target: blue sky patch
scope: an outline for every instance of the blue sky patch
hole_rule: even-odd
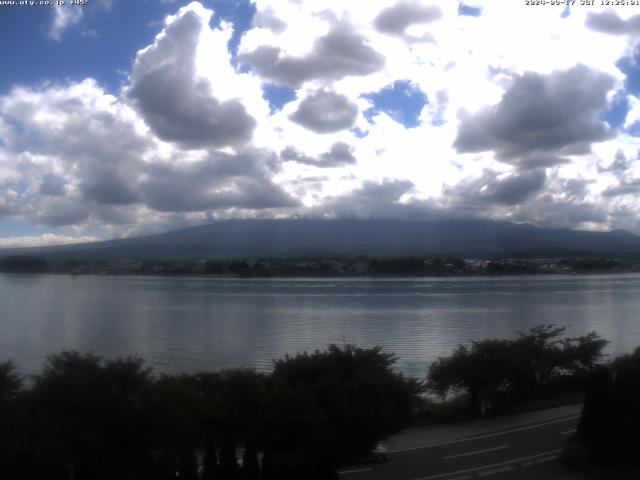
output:
[[[117,92],[125,80],[125,72],[129,72],[137,51],[152,42],[166,15],[175,12],[175,5],[152,2],[139,2],[134,9],[124,1],[113,1],[110,11],[90,3],[85,7],[68,7],[73,8],[83,8],[84,15],[80,22],[63,30],[59,42],[49,37],[53,16],[53,8],[4,8],[0,17],[0,41],[2,45],[14,45],[19,38],[19,48],[7,48],[2,51],[3,74],[0,78],[0,94],[6,94],[15,84],[36,85],[45,82],[62,83],[77,81],[90,77],[95,79],[113,93]],[[29,36],[23,32],[32,32]]]
[[[407,128],[414,128],[420,124],[419,118],[424,106],[428,104],[428,96],[408,80],[399,80],[377,92],[362,95],[362,97],[371,101],[373,106],[364,112],[365,118],[371,122],[374,116],[382,112],[384,112],[396,121],[402,124]]]
[[[628,135],[636,137],[640,137],[640,121],[636,121],[628,127],[625,131]]]
[[[269,84],[267,85],[263,85],[263,96],[269,103],[271,113],[279,111],[288,103],[296,99],[296,92],[286,86],[274,85]]]
[[[212,7],[214,11],[214,15],[211,23],[212,27],[217,28],[223,20],[233,24],[233,33],[228,44],[228,48],[234,62],[241,39],[243,34],[251,28],[256,11],[256,6],[248,0],[213,0],[209,6],[206,2],[205,6]]]
[[[603,116],[603,119],[613,128],[618,128],[622,126],[631,107],[628,98],[624,91],[618,90],[613,98],[610,106]]]
[[[460,3],[458,9],[458,15],[461,16],[465,16],[480,17],[482,14],[482,8],[480,7],[474,7],[466,5],[462,3]]]
[[[629,94],[630,93],[637,97],[640,97],[640,47],[636,47],[636,49],[632,52],[630,56],[623,57],[616,62],[616,66],[626,75],[625,82],[625,88]]]
[[[0,232],[2,232],[2,237],[6,237],[36,235],[40,235],[49,230],[33,225],[30,221],[5,218],[0,218]]]
[[[369,133],[368,131],[364,131],[358,127],[356,127],[350,130],[357,138],[365,138]]]
[[[110,9],[100,8],[98,4],[89,3],[86,7],[68,7],[83,8],[84,16],[78,24],[70,26],[63,31],[58,42],[49,36],[53,18],[53,8],[3,8],[0,17],[0,45],[13,46],[19,40],[19,48],[3,48],[2,53],[2,74],[0,78],[0,95],[5,94],[15,85],[37,85],[46,82],[57,83],[78,82],[89,77],[96,79],[109,92],[116,94],[126,81],[126,76],[130,71],[137,52],[151,43],[162,27],[165,17],[176,13],[176,4],[168,2],[135,2],[135,8],[125,0],[114,0]],[[212,26],[217,27],[223,19],[234,24],[234,31],[228,45],[233,60],[242,36],[251,26],[256,8],[249,0],[211,0],[202,2],[205,7],[214,10]],[[32,32],[28,36],[23,32]]]

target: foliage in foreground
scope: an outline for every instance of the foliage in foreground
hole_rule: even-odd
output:
[[[140,358],[124,358],[106,361],[93,355],[65,352],[50,356],[31,388],[25,390],[11,363],[0,364],[0,463],[4,479],[119,479],[241,479],[334,478],[331,473],[338,464],[368,451],[380,440],[402,429],[409,420],[419,388],[418,383],[392,371],[395,357],[377,347],[372,349],[331,345],[327,351],[303,354],[277,361],[272,375],[263,375],[250,370],[238,370],[204,374],[155,377]],[[236,447],[244,448],[241,467],[236,456]]]
[[[567,452],[573,450],[574,458],[576,451],[582,450],[583,456],[589,464],[607,467],[640,467],[640,459],[638,447],[638,431],[640,431],[640,346],[632,354],[619,357],[609,365],[595,369],[589,376],[585,401],[576,437]]]
[[[583,390],[587,375],[603,357],[603,351],[608,342],[593,332],[577,338],[562,337],[566,328],[540,324],[514,340],[494,339],[472,342],[471,346],[460,345],[451,356],[438,358],[429,369],[427,386],[430,391],[444,397],[450,392],[463,392],[469,395],[471,408],[475,412],[481,412],[485,406],[501,402],[527,401],[540,396],[562,383]]]

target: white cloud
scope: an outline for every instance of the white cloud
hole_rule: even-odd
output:
[[[49,36],[56,41],[60,41],[64,33],[68,28],[78,24],[84,16],[82,7],[79,6],[67,5],[60,6],[56,5],[53,10],[53,20],[49,32]]]
[[[73,236],[48,233],[36,236],[28,236],[0,237],[0,248],[34,247],[52,245],[62,245],[76,243],[82,243],[93,242],[99,240],[98,238],[90,236]]]
[[[197,60],[210,58],[222,67],[223,72],[229,64],[229,53],[219,47],[228,41],[228,33],[221,30],[212,31],[208,25],[213,11],[204,9],[199,3],[192,3],[167,20],[165,29],[156,38],[154,44],[138,52],[133,68],[126,94],[155,133],[164,140],[176,143],[186,149],[243,145],[250,141],[257,122],[247,111],[240,98],[222,99],[215,97],[217,67],[210,78],[200,73]],[[208,55],[203,54],[200,47],[204,44]]]

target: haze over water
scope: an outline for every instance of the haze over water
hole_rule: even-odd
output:
[[[156,371],[176,373],[249,366],[265,371],[271,368],[272,360],[306,350],[322,349],[331,343],[353,343],[365,347],[380,345],[400,356],[396,367],[408,374],[422,377],[435,357],[449,354],[457,344],[492,337],[512,337],[540,323],[554,323],[566,326],[569,335],[579,335],[594,330],[610,341],[609,354],[628,353],[640,344],[640,274],[618,275],[485,277],[406,279],[234,279],[157,277],[0,275],[0,360],[13,359],[22,374],[38,373],[46,355],[68,349],[91,351],[101,356],[142,355]]]

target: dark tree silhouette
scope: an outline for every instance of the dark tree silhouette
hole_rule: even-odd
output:
[[[8,476],[18,477],[24,458],[22,458],[25,446],[24,425],[22,421],[24,417],[24,402],[21,402],[22,384],[22,379],[15,371],[13,363],[8,361],[0,364],[0,466]]]
[[[260,465],[258,459],[258,453],[257,448],[253,445],[250,444],[246,446],[243,456],[242,476],[242,480],[260,480]]]
[[[18,396],[22,386],[22,379],[15,371],[15,367],[11,361],[0,363],[0,402],[5,402],[13,400]]]
[[[612,454],[609,430],[614,427],[611,422],[613,404],[612,399],[612,391],[613,377],[608,367],[603,366],[592,371],[588,378],[583,409],[577,432],[577,437],[588,446],[587,456],[596,464],[605,464]]]
[[[90,354],[82,355],[75,352],[63,352],[49,357],[41,374],[36,377],[30,396],[30,406],[33,449],[34,458],[31,463],[37,471],[56,471],[67,477],[72,474],[75,480],[92,479],[131,478],[148,470],[151,449],[150,420],[143,400],[151,382],[150,370],[144,367],[142,360],[135,358],[120,359],[103,363],[100,358]]]
[[[419,389],[418,383],[392,371],[396,358],[379,347],[363,349],[348,345],[341,347],[332,344],[327,351],[301,354],[277,361],[269,385],[271,402],[268,429],[272,433],[265,446],[265,469],[272,469],[280,475],[328,475],[332,467],[370,451],[378,442],[402,429],[410,419]]]
[[[513,361],[510,342],[503,340],[487,340],[480,342],[473,342],[471,348],[460,345],[451,357],[441,357],[432,364],[429,370],[429,390],[444,397],[450,389],[466,391],[470,397],[470,406],[473,412],[481,412],[481,401],[485,398],[494,398],[498,393],[507,389]]]
[[[608,342],[593,332],[581,337],[561,337],[566,328],[551,325],[542,325],[531,328],[527,334],[522,333],[516,340],[502,340],[494,339],[472,342],[471,347],[459,346],[451,356],[438,358],[430,367],[428,375],[428,389],[444,397],[449,391],[461,391],[469,394],[471,410],[475,413],[481,412],[482,401],[494,402],[499,398],[511,401],[515,399],[526,400],[541,395],[553,381],[563,377],[569,377],[586,383],[586,374],[603,358],[603,351]]]

